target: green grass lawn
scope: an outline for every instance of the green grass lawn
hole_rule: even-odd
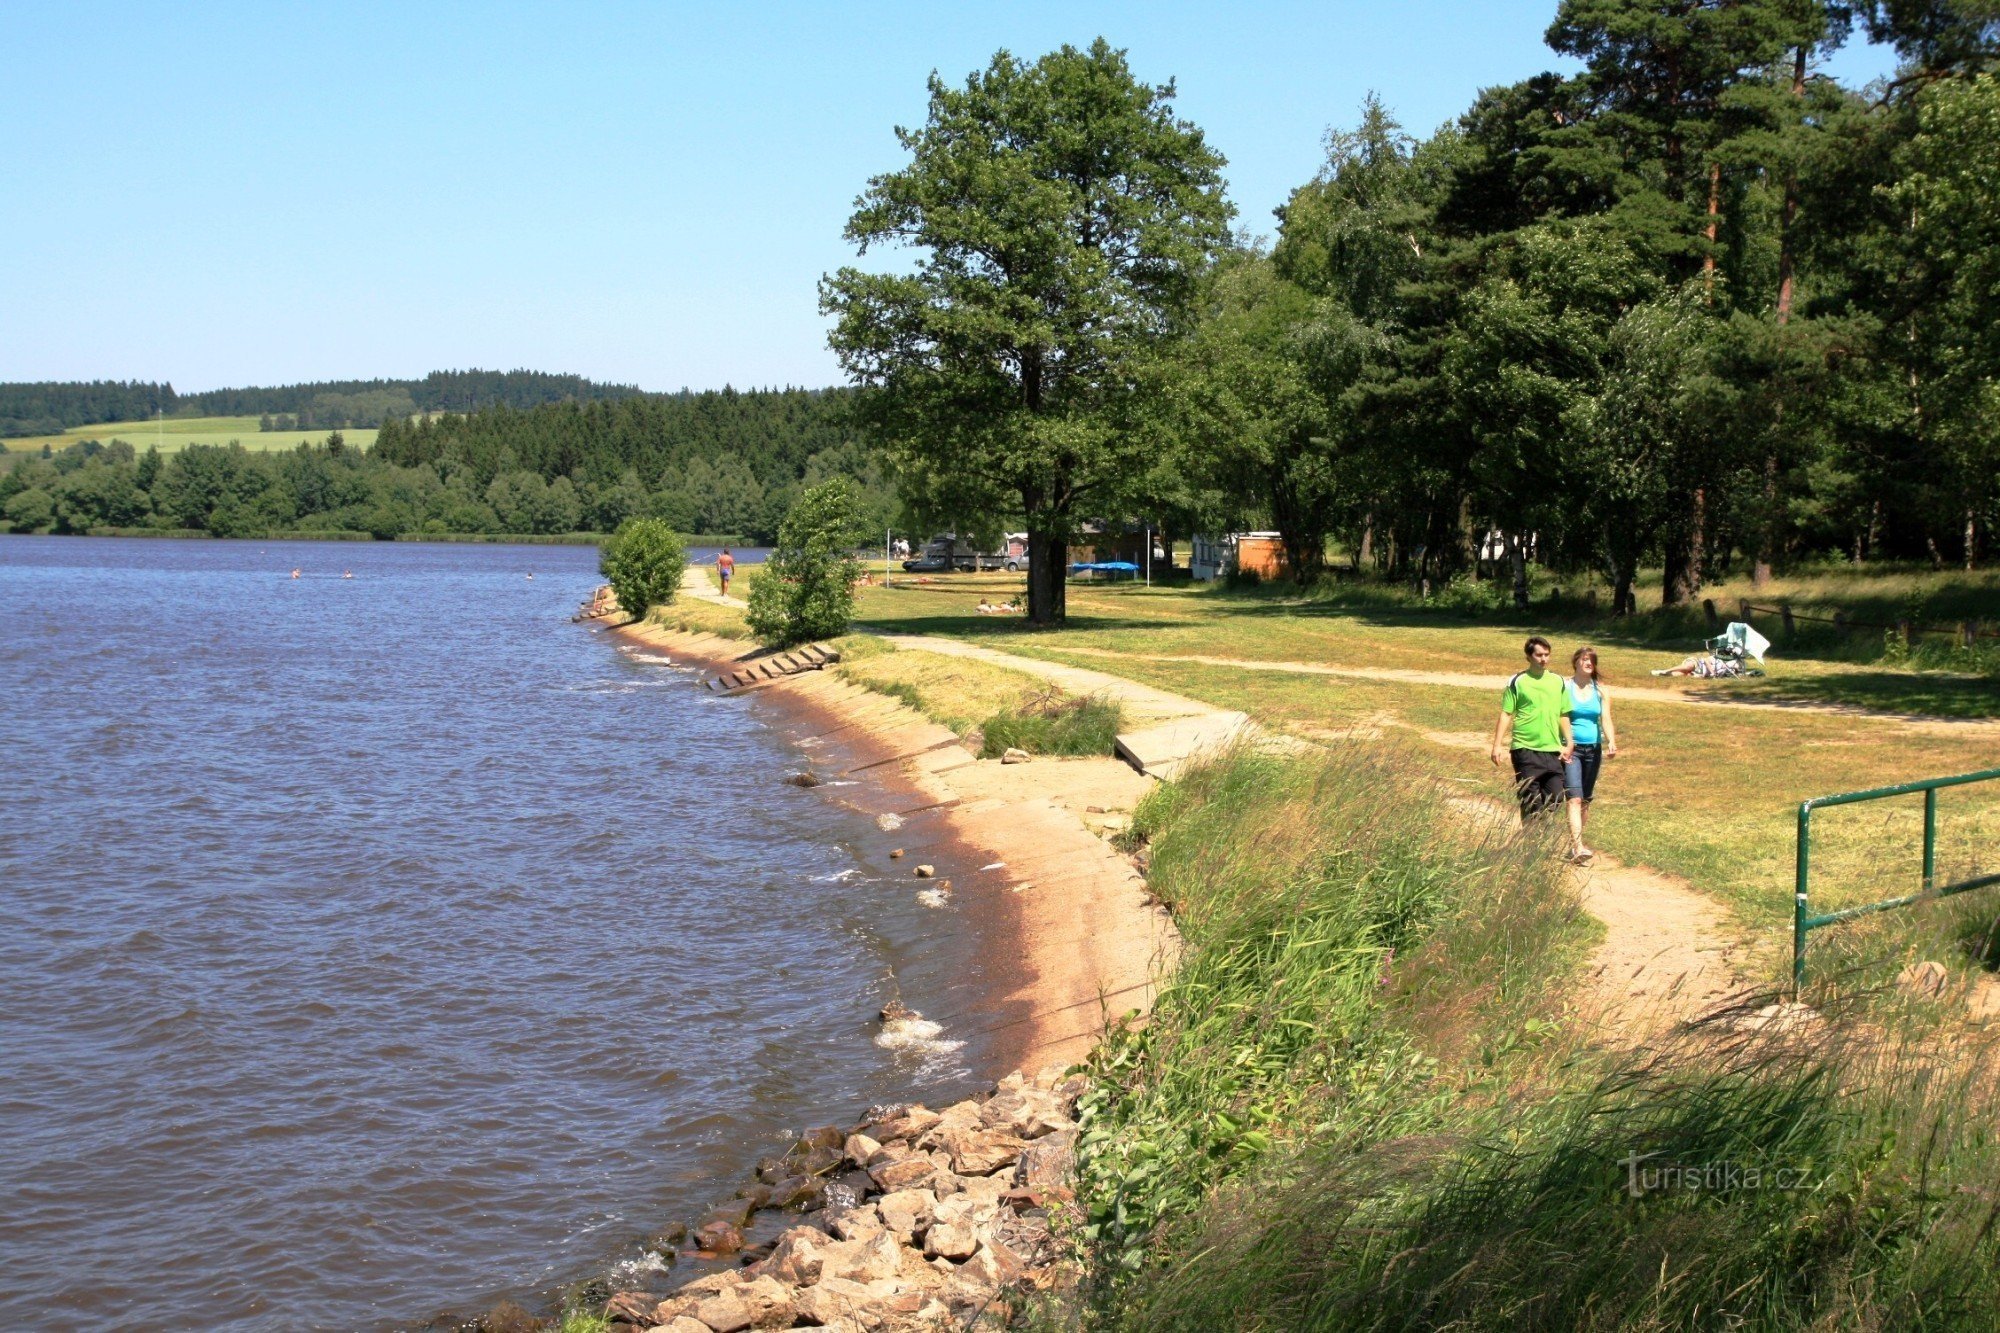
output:
[[[1031,632],[1018,617],[980,616],[975,603],[1019,591],[1019,577],[986,574],[920,586],[863,589],[860,616],[883,629],[973,637],[1002,649],[1122,675],[1228,707],[1303,735],[1382,734],[1413,738],[1436,751],[1455,780],[1474,792],[1505,801],[1509,779],[1487,757],[1498,695],[1481,689],[1239,669],[1212,663],[1159,660],[1195,656],[1501,676],[1519,667],[1525,626],[1398,605],[1344,606],[1330,601],[1187,587],[1071,587],[1069,629]],[[1598,627],[1590,629],[1613,693],[1623,750],[1603,777],[1590,840],[1623,859],[1683,876],[1732,904],[1752,931],[1775,942],[1788,922],[1796,803],[1806,797],[2000,765],[2000,735],[1990,726],[1914,728],[1883,719],[1780,708],[1700,708],[1654,700],[1675,683],[1645,674],[1682,650]],[[1691,691],[1767,699],[1797,699],[1949,717],[2000,717],[2000,680],[1895,667],[1774,655],[1765,681],[1706,683]],[[1914,890],[1919,866],[1921,801],[1916,799],[1827,811],[1817,824],[1815,899],[1836,907]],[[2000,837],[2000,783],[1945,793],[1941,804],[1945,862],[1977,864]],[[1561,659],[1586,636],[1552,624]]]
[[[215,416],[211,417],[173,417],[158,421],[137,421],[95,424],[73,428],[58,435],[0,440],[8,453],[39,453],[45,444],[57,451],[86,440],[123,439],[140,452],[157,444],[162,453],[172,453],[193,445],[225,445],[233,441],[252,451],[290,450],[301,443],[323,443],[329,430],[261,432],[258,416]],[[350,447],[365,449],[375,442],[377,429],[342,430],[343,439]]]

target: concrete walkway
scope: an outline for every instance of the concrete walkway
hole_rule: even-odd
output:
[[[1165,781],[1196,755],[1240,739],[1255,739],[1267,735],[1242,712],[1223,709],[1112,674],[1021,656],[954,639],[934,636],[883,634],[898,650],[917,651],[975,660],[1032,676],[1074,695],[1103,698],[1120,706],[1128,729],[1117,736],[1118,755],[1142,773]]]

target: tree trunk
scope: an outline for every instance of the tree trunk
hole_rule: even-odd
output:
[[[1976,559],[1976,509],[1969,505],[1965,512],[1963,536],[1963,568],[1967,571],[1974,570]]]
[[[1471,495],[1467,494],[1461,497],[1457,526],[1458,543],[1457,560],[1457,569],[1473,568],[1475,580],[1478,574],[1476,569],[1478,545],[1474,529]]]
[[[1685,526],[1669,530],[1666,542],[1666,564],[1663,581],[1662,604],[1666,606],[1685,605],[1702,588],[1705,559],[1705,491],[1699,487],[1694,490]]]
[[[1721,165],[1717,162],[1710,165],[1706,216],[1707,220],[1704,231],[1708,246],[1703,258],[1703,275],[1705,300],[1712,303],[1716,269],[1715,247],[1719,233]]]
[[[1762,492],[1762,512],[1760,516],[1758,536],[1758,550],[1753,563],[1752,586],[1760,590],[1766,587],[1772,578],[1778,521],[1777,494],[1778,460],[1774,447],[1766,453]],[[1774,419],[1774,426],[1782,425],[1782,403]]]
[[[1773,435],[1768,444],[1765,462],[1763,509],[1759,526],[1759,546],[1753,566],[1752,583],[1759,590],[1769,584],[1780,519],[1777,505],[1778,433],[1782,430],[1784,402],[1781,397],[1774,410]],[[1780,330],[1788,325],[1793,305],[1795,282],[1795,256],[1791,237],[1799,206],[1797,169],[1787,164],[1779,224],[1778,288],[1775,317]],[[1796,48],[1791,91],[1795,100],[1804,98],[1807,49],[1803,46]],[[1785,382],[1782,372],[1778,378],[1780,393]],[[1781,357],[1784,352],[1782,336],[1778,347]]]
[[[1362,568],[1372,567],[1374,560],[1374,546],[1375,524],[1374,516],[1371,511],[1365,518],[1358,552],[1357,565]]]
[[[1530,601],[1524,538],[1517,532],[1509,532],[1507,542],[1513,581],[1512,595],[1515,606],[1520,609],[1528,609]]]
[[[1067,538],[1059,533],[1035,530],[1038,516],[1031,515],[1028,541],[1030,556],[1028,583],[1028,620],[1031,624],[1051,628],[1064,626],[1066,620]]]
[[[1629,562],[1620,560],[1616,569],[1612,612],[1615,617],[1625,617],[1633,614],[1635,607],[1634,583],[1637,569]]]

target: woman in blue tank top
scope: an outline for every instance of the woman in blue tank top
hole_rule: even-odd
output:
[[[1572,656],[1572,675],[1564,680],[1574,743],[1572,756],[1565,765],[1567,807],[1576,861],[1589,861],[1595,854],[1584,842],[1584,831],[1601,764],[1618,753],[1609,700],[1603,689],[1595,649],[1587,646],[1577,650]]]

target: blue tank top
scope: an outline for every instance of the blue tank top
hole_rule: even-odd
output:
[[[1579,691],[1572,678],[1565,678],[1565,691],[1569,704],[1573,740],[1577,744],[1595,745],[1600,743],[1600,719],[1603,711],[1601,693],[1595,682]]]

